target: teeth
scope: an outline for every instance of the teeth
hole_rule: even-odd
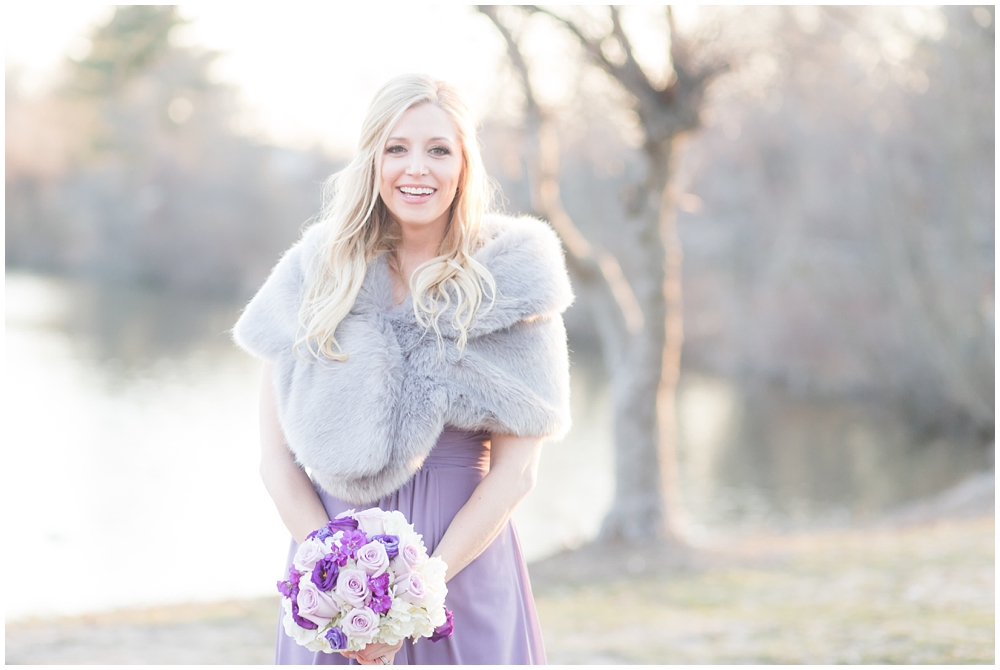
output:
[[[425,195],[432,194],[435,189],[426,188],[400,187],[400,190],[404,193],[412,195]]]

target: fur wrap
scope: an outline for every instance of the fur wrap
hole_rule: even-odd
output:
[[[283,256],[233,328],[234,341],[250,354],[273,362],[279,420],[289,446],[297,460],[326,491],[353,504],[369,503],[398,489],[420,468],[446,424],[460,429],[560,439],[570,427],[568,354],[566,336],[561,314],[574,300],[560,243],[552,228],[539,220],[490,214],[483,219],[481,245],[473,256],[491,272],[498,288],[494,304],[485,299],[469,330],[465,350],[459,353],[449,310],[440,317],[443,348],[434,332],[417,324],[410,296],[398,307],[394,302],[388,263],[384,254],[371,261],[353,308],[337,329],[338,341],[349,356],[347,361],[318,360],[306,351],[292,351],[300,329],[298,318],[305,271],[319,244],[318,226],[312,228]]]

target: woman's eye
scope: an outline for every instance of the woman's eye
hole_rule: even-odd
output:
[[[432,154],[440,156],[448,155],[452,152],[448,148],[444,147],[436,146],[438,147],[433,147],[429,150]]]
[[[393,145],[386,148],[386,153],[392,154],[396,154],[400,153],[405,152],[405,148],[401,145]]]

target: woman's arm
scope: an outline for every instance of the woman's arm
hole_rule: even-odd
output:
[[[434,555],[442,558],[447,565],[446,579],[450,580],[484,551],[503,528],[517,505],[534,487],[542,438],[494,434],[491,439],[490,471],[477,487],[470,498],[456,515],[434,551]]]
[[[278,419],[277,406],[274,390],[272,364],[265,361],[261,378],[259,411],[260,415],[261,451],[260,473],[265,487],[272,499],[284,524],[297,543],[301,543],[310,532],[321,527],[329,521],[328,515],[307,474],[295,460],[287,444]]]

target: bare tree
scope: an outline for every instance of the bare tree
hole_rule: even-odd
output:
[[[604,522],[601,535],[628,541],[649,537],[652,529],[660,538],[678,543],[676,518],[680,508],[677,482],[675,396],[683,337],[681,278],[682,254],[675,226],[675,195],[671,187],[681,138],[697,127],[707,85],[727,67],[724,63],[695,59],[697,47],[678,33],[671,8],[665,8],[669,37],[669,76],[665,85],[657,85],[636,60],[617,7],[608,7],[609,24],[603,33],[592,33],[581,21],[541,7],[527,6],[521,10],[530,15],[545,15],[567,30],[582,46],[590,63],[608,75],[625,92],[644,133],[643,149],[647,162],[645,177],[636,187],[622,215],[621,229],[633,231],[626,258],[619,259],[584,238],[565,212],[558,194],[558,148],[551,119],[538,103],[514,27],[493,7],[478,7],[497,27],[506,41],[508,54],[525,91],[527,129],[536,139],[537,150],[528,159],[535,207],[550,220],[563,239],[570,265],[579,280],[601,297],[595,315],[606,361],[612,373],[616,467],[616,491],[613,506]],[[631,284],[620,270],[623,259],[633,271]]]

